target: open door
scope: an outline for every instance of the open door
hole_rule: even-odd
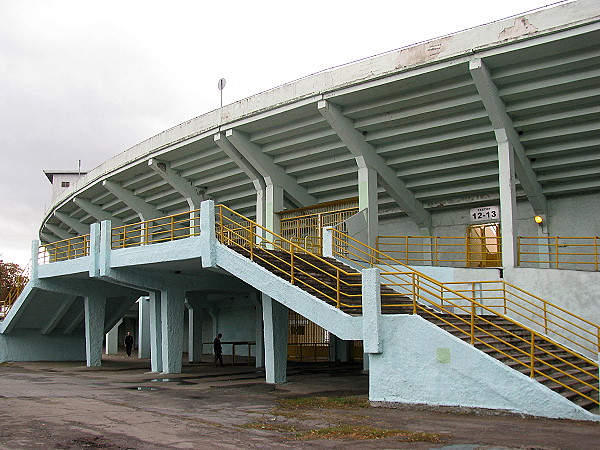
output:
[[[501,258],[501,246],[500,223],[489,223],[487,224],[479,224],[470,226],[467,231],[468,242],[467,245],[467,267],[500,267],[502,263]]]

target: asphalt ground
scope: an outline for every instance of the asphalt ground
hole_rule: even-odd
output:
[[[361,372],[361,365],[328,363],[288,364],[288,383],[277,385],[265,384],[263,371],[241,363],[216,368],[209,362],[184,366],[181,374],[170,375],[150,373],[148,360],[105,355],[101,368],[87,368],[83,362],[48,362],[6,363],[0,365],[0,448],[88,449],[281,448],[353,448],[540,449],[600,449],[600,423],[545,419],[450,408],[429,409],[412,406],[392,408],[365,405],[368,388],[368,376]],[[359,401],[363,407],[334,404],[335,399]],[[383,435],[385,431],[396,431],[395,435],[363,440],[368,435]],[[324,398],[317,404],[315,397]]]

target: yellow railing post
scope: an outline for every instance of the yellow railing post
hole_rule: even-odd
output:
[[[249,226],[250,235],[249,246],[250,259],[253,260],[254,260],[254,244],[253,246],[254,238],[254,227],[251,223]]]
[[[599,269],[599,264],[598,259],[599,255],[598,250],[598,238],[596,235],[594,238],[594,247],[595,265],[595,270],[598,271]]]
[[[517,261],[516,265],[519,266],[520,266],[521,258],[521,236],[517,237]]]
[[[294,283],[294,245],[290,246],[290,282],[293,286]]]
[[[409,264],[409,252],[408,248],[409,244],[409,238],[407,235],[405,238],[405,255],[406,253],[405,262],[407,264]]]
[[[531,345],[530,356],[531,360],[530,365],[530,377],[533,378],[535,377],[535,369],[534,365],[535,357],[535,335],[534,331],[531,331]]]
[[[556,236],[555,239],[555,268],[558,269],[559,267],[559,249],[558,236]]]
[[[544,331],[547,335],[548,333],[548,328],[547,309],[547,302],[545,301],[543,301],[544,322]]]
[[[340,306],[340,271],[338,267],[336,270],[336,301],[337,307],[339,310]]]
[[[473,299],[471,299],[471,313],[470,334],[470,341],[471,345],[474,345],[475,341],[475,336],[474,338],[475,330],[475,303]]]
[[[413,308],[413,314],[416,315],[417,313],[417,302],[416,287],[416,283],[415,278],[416,274],[413,272],[412,274],[411,272],[412,286]]]
[[[175,225],[174,216],[171,216],[171,241],[175,239]]]

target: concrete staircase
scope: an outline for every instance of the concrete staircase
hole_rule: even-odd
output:
[[[476,317],[472,324],[469,316],[459,317],[421,305],[417,312],[422,317],[463,341],[471,343],[471,326],[475,330],[472,344],[480,350],[527,376],[531,376],[531,334],[529,330],[500,316],[488,315]],[[537,358],[534,379],[588,411],[597,412],[597,405],[585,396],[593,398],[597,395],[597,383],[592,374],[597,373],[597,368],[584,358],[577,356],[551,341],[536,342],[534,353]],[[337,307],[334,294],[336,286],[340,284],[341,311],[351,315],[361,315],[361,279],[358,271],[332,258],[317,257],[310,254],[300,254],[294,256],[293,283],[305,291],[325,302]],[[238,246],[230,246],[242,256],[251,257],[253,261],[286,281],[291,282],[292,255],[284,251],[253,248],[251,255],[249,249]],[[412,300],[383,285],[381,286],[382,314],[414,314],[414,308]],[[338,282],[338,269],[344,272],[339,274]]]

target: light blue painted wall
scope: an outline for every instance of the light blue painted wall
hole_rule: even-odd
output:
[[[383,353],[369,355],[369,400],[376,402],[390,402],[497,409],[537,416],[569,418],[580,420],[600,420],[600,416],[589,413],[558,394],[449,334],[418,316],[386,315],[381,319],[380,330]]]

